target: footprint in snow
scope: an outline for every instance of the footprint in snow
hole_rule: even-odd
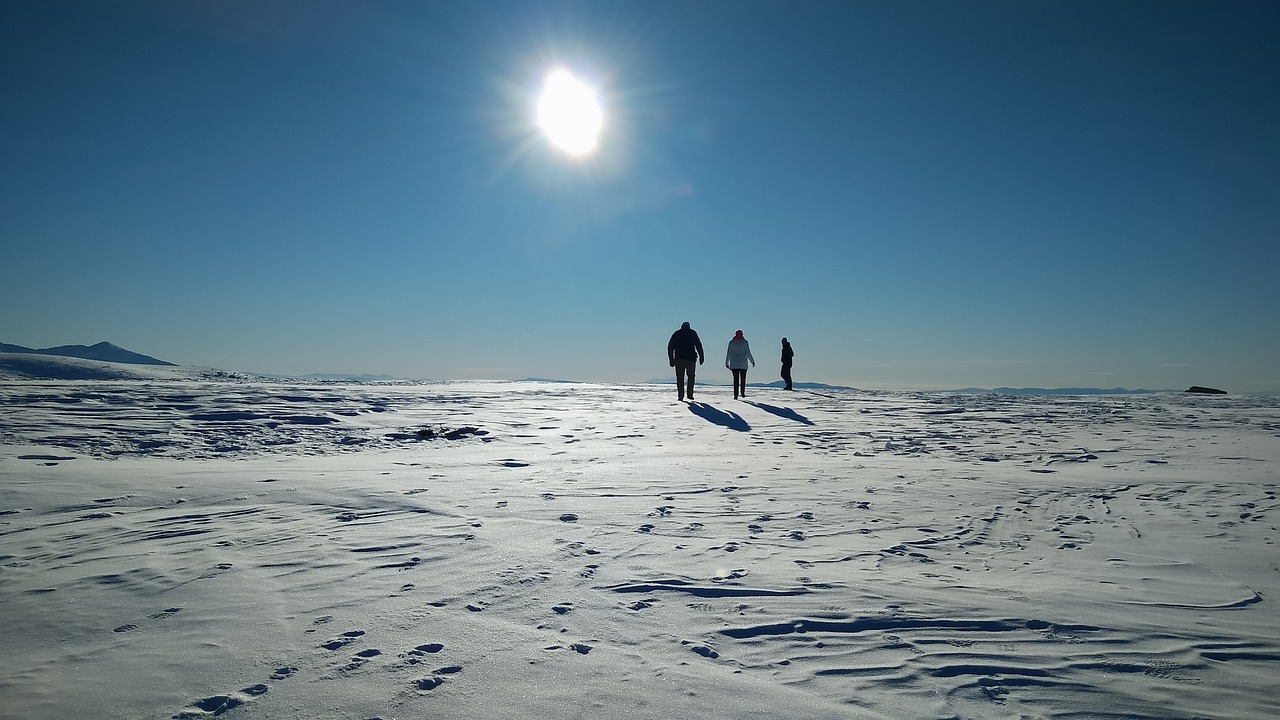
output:
[[[337,650],[353,642],[358,638],[364,635],[364,631],[357,630],[344,633],[338,638],[325,643],[318,647],[331,651]]]
[[[437,669],[432,676],[414,681],[413,685],[417,690],[425,692],[433,690],[443,684],[445,680],[444,675],[456,674],[462,671],[462,666],[448,666]]]

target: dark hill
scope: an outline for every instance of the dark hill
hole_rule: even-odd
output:
[[[39,354],[118,363],[172,366],[175,364],[121,348],[108,342],[101,342],[91,346],[79,345],[69,345],[38,349],[33,349],[4,343],[0,343],[0,352]]]

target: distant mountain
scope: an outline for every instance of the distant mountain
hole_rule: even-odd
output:
[[[1130,389],[1118,388],[1105,389],[1099,388],[1021,388],[1001,387],[992,389],[976,388],[966,388],[942,391],[947,392],[969,394],[1041,395],[1092,395],[1115,394],[1149,394],[1172,391],[1164,390]]]
[[[0,342],[0,352],[49,355],[107,362],[131,364],[174,366],[175,364],[121,348],[108,342],[101,342],[91,346],[77,345],[60,346],[41,349],[35,349]]]
[[[854,390],[858,389],[848,386],[836,385],[814,382],[793,382],[793,388],[800,389],[841,390]],[[747,383],[748,386],[753,387],[785,388],[785,382],[780,380],[767,383]]]

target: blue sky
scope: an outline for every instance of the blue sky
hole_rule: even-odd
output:
[[[35,346],[106,341],[182,364],[271,373],[347,372],[434,378],[555,378],[617,382],[666,377],[665,340],[689,320],[710,351],[705,380],[727,382],[722,353],[735,328],[744,330],[760,363],[749,381],[775,380],[780,337],[796,346],[795,379],[892,389],[1012,386],[1181,388],[1196,383],[1243,392],[1280,391],[1280,49],[1273,38],[1280,7],[1270,2],[557,2],[7,2],[0,11],[0,341]],[[599,89],[606,119],[597,153],[572,161],[545,144],[532,122],[537,89],[552,67],[566,66]]]

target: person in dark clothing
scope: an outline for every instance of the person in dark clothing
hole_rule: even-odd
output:
[[[794,353],[792,347],[785,336],[782,340],[782,349],[781,360],[782,364],[781,371],[781,376],[785,383],[785,390],[793,390],[791,372]]]
[[[705,359],[703,347],[698,334],[690,326],[690,322],[684,322],[680,328],[672,334],[668,344],[669,365],[675,369],[678,394],[681,401],[687,397],[692,402],[695,379],[696,365],[704,363]],[[687,374],[687,386],[685,378]]]

